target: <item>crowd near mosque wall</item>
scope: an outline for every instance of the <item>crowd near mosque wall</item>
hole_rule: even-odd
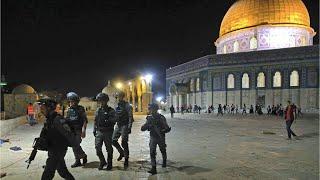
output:
[[[225,104],[243,106],[243,104],[250,105],[254,105],[258,104],[264,107],[280,104],[285,105],[289,99],[304,111],[317,112],[319,104],[319,93],[318,89],[319,64],[319,46],[314,46],[309,46],[292,48],[250,52],[243,52],[235,54],[213,55],[206,56],[166,70],[166,84],[168,105],[176,107],[197,105],[206,108],[212,105]]]

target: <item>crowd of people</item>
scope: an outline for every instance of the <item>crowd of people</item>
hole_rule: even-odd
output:
[[[210,114],[216,112],[217,116],[227,114],[239,114],[241,113],[242,115],[247,114],[255,114],[262,115],[263,113],[263,106],[258,104],[254,105],[250,105],[248,108],[246,104],[243,104],[241,107],[237,105],[231,104],[232,105],[224,104],[226,105],[218,104],[217,108],[212,105],[206,108],[202,108],[202,107],[196,104],[192,107],[191,103],[190,105],[177,106],[176,108],[172,105],[170,109],[171,116],[172,118],[174,113],[182,113],[180,114],[189,113],[196,113],[200,114],[201,112]],[[281,103],[276,105],[277,106],[273,105],[272,106],[268,105],[268,106],[265,113],[269,115],[273,115],[283,117],[285,112],[285,110]],[[297,116],[302,116],[301,107],[297,107],[294,103],[292,105],[294,109],[294,114]]]

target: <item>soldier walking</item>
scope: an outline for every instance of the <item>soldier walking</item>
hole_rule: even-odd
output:
[[[114,130],[112,138],[113,142],[113,146],[117,149],[120,155],[119,156],[117,160],[120,161],[124,156],[125,160],[124,163],[124,168],[128,168],[129,150],[128,141],[129,135],[131,132],[132,125],[133,121],[132,108],[129,103],[124,100],[125,94],[121,91],[116,94],[116,98],[118,99],[118,105],[116,108],[116,113],[117,123]],[[121,136],[121,147],[118,141],[118,140]]]
[[[103,93],[99,93],[96,97],[96,99],[100,105],[95,114],[94,127],[93,133],[95,137],[95,145],[96,153],[100,161],[100,165],[99,165],[98,169],[101,170],[103,169],[106,164],[107,166],[107,170],[111,170],[112,168],[113,151],[112,142],[112,135],[114,131],[114,126],[116,122],[115,111],[115,110],[107,105],[109,98],[107,94]],[[107,163],[106,161],[102,151],[102,146],[104,142],[107,152]]]
[[[86,137],[86,129],[88,121],[87,118],[85,110],[83,106],[79,105],[80,98],[77,94],[73,92],[69,92],[68,94],[67,92],[67,99],[69,102],[69,107],[67,111],[66,119],[69,123],[69,124],[76,134],[77,142],[79,142],[77,146],[72,147],[74,154],[75,158],[75,162],[70,166],[73,168],[78,167],[87,163],[87,156],[85,152],[83,150],[80,144],[81,144],[82,139]],[[80,158],[83,162],[81,163]]]
[[[70,145],[70,141],[68,138],[63,132],[65,131],[63,126],[61,122],[63,121],[63,117],[59,115],[55,111],[57,103],[51,99],[42,99],[37,102],[40,104],[40,110],[43,115],[45,115],[46,119],[44,126],[41,132],[40,137],[45,139],[45,144],[47,145],[46,149],[48,150],[48,156],[43,174],[42,175],[41,180],[49,180],[53,179],[56,169],[60,176],[65,179],[70,180],[74,180],[73,176],[68,170],[66,166],[64,158],[66,154],[69,143]]]
[[[156,150],[158,144],[160,151],[162,155],[163,163],[162,162],[162,167],[166,167],[167,161],[166,163],[167,157],[166,148],[165,137],[165,133],[169,133],[171,129],[168,125],[166,121],[165,117],[157,112],[159,108],[157,104],[150,104],[148,110],[149,110],[149,114],[151,114],[146,117],[147,120],[145,124],[141,126],[141,131],[146,131],[146,130],[150,131],[150,140],[149,144],[151,161],[152,169],[148,172],[152,174],[157,174],[156,165]]]

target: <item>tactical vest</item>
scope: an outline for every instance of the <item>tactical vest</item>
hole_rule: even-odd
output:
[[[96,119],[96,125],[99,131],[100,130],[105,130],[110,129],[110,130],[112,129],[113,131],[114,126],[114,122],[110,121],[110,113],[113,109],[111,107],[107,107],[106,111],[104,108],[99,108],[97,112]]]
[[[76,130],[81,130],[84,122],[84,118],[83,120],[81,116],[80,117],[81,106],[77,106],[75,107],[71,107],[68,109],[66,118],[68,119],[70,127],[71,126]]]
[[[116,109],[116,114],[118,118],[118,126],[128,125],[129,121],[129,112],[127,110],[126,105],[127,105],[125,101],[122,101],[118,103],[118,107]]]

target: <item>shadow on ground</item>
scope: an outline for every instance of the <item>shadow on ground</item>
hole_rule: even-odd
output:
[[[186,165],[181,163],[169,161],[167,163],[167,168],[164,169],[164,171],[159,171],[159,173],[167,173],[177,171],[185,173],[188,175],[194,175],[198,173],[209,172],[211,171],[211,169],[200,167],[190,165]],[[124,169],[123,166],[113,166],[113,171],[117,170],[120,171],[127,171],[144,172],[148,171],[151,167],[150,164],[151,163],[146,160],[139,160],[135,161],[130,161],[129,163],[129,167],[128,169]],[[97,161],[92,161],[94,162],[89,162],[82,168],[98,168],[99,164],[99,162]],[[158,163],[158,168],[159,170],[162,164],[160,163]]]

